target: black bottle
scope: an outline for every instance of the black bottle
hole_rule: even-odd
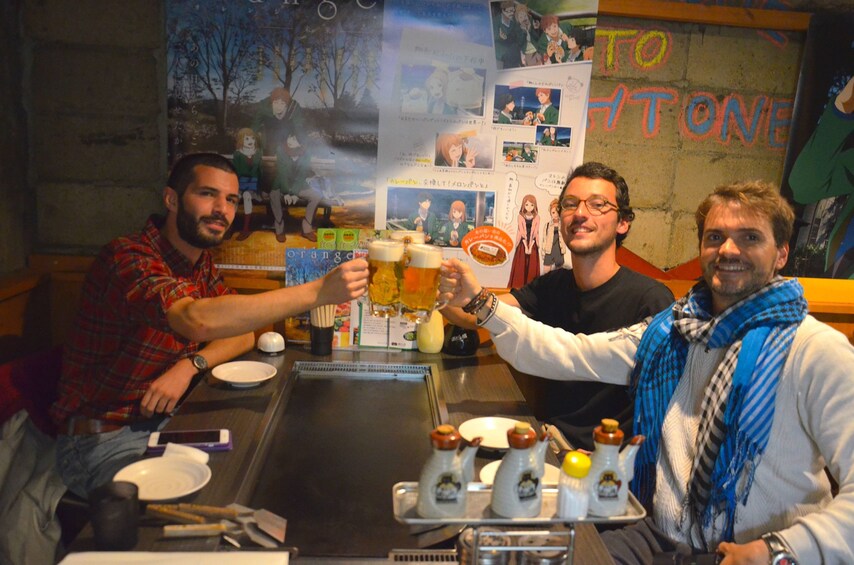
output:
[[[445,329],[445,334],[442,352],[450,355],[463,356],[473,355],[476,351],[480,343],[477,330],[468,330],[452,324],[448,324]]]

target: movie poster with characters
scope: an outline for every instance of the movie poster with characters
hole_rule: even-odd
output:
[[[795,203],[798,217],[789,260],[784,275],[845,279],[854,279],[854,14],[825,16],[817,14],[812,17],[806,44],[787,154],[782,191]]]
[[[240,201],[234,222],[225,242],[213,251],[220,267],[285,271],[286,247],[316,247],[319,229],[339,227],[372,227],[376,175],[379,65],[384,7],[382,0],[324,0],[320,2],[299,2],[295,0],[167,0],[167,35],[169,163],[188,152],[215,151],[233,160],[239,176]]]
[[[569,257],[561,241],[555,242],[553,208],[568,170],[583,161],[586,114],[598,4],[596,0],[454,0],[324,0],[318,3],[289,0],[167,0],[169,162],[194,151],[215,151],[231,159],[239,173],[240,201],[235,221],[214,259],[220,267],[285,271],[287,248],[314,248],[329,228],[424,231],[426,240],[443,248],[446,257],[457,257],[471,264],[484,284],[498,287],[519,286],[550,269],[568,266]]]
[[[423,230],[427,241],[445,248],[445,258],[456,257],[471,265],[485,286],[519,287],[552,268],[569,267],[569,256],[555,229],[556,201],[569,169],[582,162],[597,2],[530,2],[496,1],[423,2],[419,0],[386,0],[383,47],[382,67],[375,224],[378,229]]]

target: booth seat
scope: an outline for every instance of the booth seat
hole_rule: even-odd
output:
[[[88,503],[67,491],[55,468],[55,427],[48,414],[48,409],[56,397],[56,388],[61,366],[61,348],[57,347],[48,351],[28,356],[0,365],[0,563],[54,563],[59,548],[71,541],[88,521]]]

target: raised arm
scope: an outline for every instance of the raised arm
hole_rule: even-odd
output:
[[[520,309],[512,307],[490,297],[476,313],[477,319],[490,333],[500,356],[521,371],[553,380],[585,380],[627,385],[634,362],[634,355],[645,325],[639,324],[628,329],[589,335],[575,334],[537,322],[524,315]],[[462,307],[468,305],[479,295],[482,288],[468,265],[454,259],[443,262],[443,274],[440,286],[442,297],[451,306]]]
[[[342,303],[360,297],[367,289],[368,265],[364,259],[354,259],[337,267],[322,278],[298,286],[279,289],[252,295],[232,295],[198,299],[184,298],[176,302],[166,313],[169,326],[179,334],[194,341],[204,342],[245,333],[307,311],[317,305]]]
[[[854,171],[854,151],[849,144],[854,128],[854,78],[852,78],[834,100],[829,102],[813,133],[797,157],[789,177],[789,183],[796,201],[802,203],[812,203],[824,198],[848,194],[852,191],[850,179]]]
[[[459,327],[466,329],[477,329],[477,320],[474,315],[465,313],[460,307],[451,306],[447,306],[440,311],[443,316],[449,322]],[[511,306],[521,308],[518,300],[510,293],[505,293],[497,295],[499,300]]]

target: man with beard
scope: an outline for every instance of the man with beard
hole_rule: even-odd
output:
[[[591,333],[614,329],[635,323],[664,309],[673,302],[673,295],[665,285],[617,264],[616,251],[628,234],[634,214],[630,205],[628,183],[613,169],[598,162],[588,162],[574,169],[569,176],[559,198],[561,236],[570,250],[572,269],[555,269],[535,279],[531,283],[498,297],[501,301],[518,308],[535,320],[576,333]],[[516,373],[516,379],[537,417],[555,424],[572,445],[590,450],[593,446],[592,433],[602,417],[611,417],[619,420],[624,431],[630,432],[632,424],[632,407],[625,387],[599,383],[567,383],[532,377]],[[468,328],[476,328],[474,316],[465,314],[458,308],[447,307],[441,311],[452,323]]]
[[[854,402],[854,349],[845,335],[811,317],[801,283],[778,276],[788,259],[794,219],[793,209],[774,186],[757,180],[719,186],[695,210],[702,278],[684,297],[648,321],[614,331],[583,335],[548,327],[525,317],[482,291],[468,266],[456,260],[445,261],[440,289],[451,304],[467,306],[476,297],[474,315],[491,334],[499,354],[521,370],[556,379],[599,381],[626,386],[635,401],[635,434],[645,436],[635,460],[631,489],[651,515],[626,528],[603,533],[602,539],[618,565],[690,561],[692,553],[718,553],[704,561],[730,565],[854,563],[854,431],[848,411]],[[834,498],[828,474],[840,485]]]
[[[367,285],[367,263],[360,259],[347,262],[320,279],[299,286],[250,295],[238,295],[225,286],[208,250],[220,243],[233,220],[239,200],[238,178],[231,162],[220,155],[202,153],[185,156],[174,165],[163,193],[166,217],[152,216],[141,233],[119,238],[105,246],[95,260],[84,284],[79,310],[65,349],[57,399],[50,412],[60,431],[57,441],[57,463],[61,477],[70,490],[81,496],[109,480],[120,469],[143,455],[150,432],[161,428],[198,373],[246,352],[255,344],[252,331],[323,304],[338,304],[362,295]]]

